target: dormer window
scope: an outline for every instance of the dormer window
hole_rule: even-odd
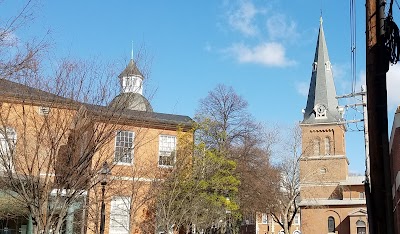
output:
[[[325,70],[327,71],[331,71],[331,65],[330,61],[327,61],[325,64]]]
[[[313,67],[313,71],[314,73],[317,69],[317,62],[314,62],[312,66]]]

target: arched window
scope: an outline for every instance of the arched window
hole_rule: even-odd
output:
[[[17,135],[14,129],[8,127],[4,129],[0,129],[0,171],[6,171],[13,170],[13,162],[12,157],[14,153],[15,144],[16,144]]]
[[[334,217],[330,216],[329,218],[328,216],[328,232],[330,233],[334,233],[335,231],[335,221]]]
[[[313,141],[313,145],[314,155],[320,155],[320,140],[318,139],[314,139]]]
[[[330,145],[330,139],[329,137],[325,137],[324,141],[325,149],[325,155],[330,155],[331,148]]]
[[[364,221],[360,220],[359,219],[356,223],[357,230],[357,234],[366,234],[366,225]]]

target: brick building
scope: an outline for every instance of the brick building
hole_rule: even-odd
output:
[[[398,107],[395,114],[393,122],[390,140],[390,145],[389,150],[391,159],[392,167],[391,180],[393,184],[392,187],[393,209],[394,215],[394,221],[395,233],[399,233],[400,229],[400,171],[400,107]]]
[[[154,199],[153,186],[165,176],[180,156],[191,156],[183,151],[186,143],[193,144],[192,119],[186,116],[153,112],[151,105],[142,94],[143,77],[132,59],[126,68],[120,75],[121,92],[108,106],[94,105],[79,102],[8,80],[0,79],[0,186],[0,233],[25,233],[40,232],[46,227],[37,228],[44,219],[63,217],[62,233],[98,233],[100,220],[101,189],[99,173],[105,161],[112,171],[105,189],[105,233],[152,233],[156,231],[155,211],[149,206]],[[38,192],[37,196],[13,190],[18,187],[18,183],[29,188],[28,192]],[[42,220],[35,220],[32,214],[33,210],[40,212],[46,217]],[[48,227],[49,231],[59,227]],[[36,205],[41,209],[32,209]]]

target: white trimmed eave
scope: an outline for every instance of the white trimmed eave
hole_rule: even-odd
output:
[[[300,158],[301,161],[316,160],[323,160],[340,159],[346,159],[348,165],[349,165],[349,161],[347,157],[348,156],[342,155],[319,155],[315,156],[308,156],[306,157],[304,156]]]
[[[300,121],[299,125],[302,126],[316,126],[323,125],[321,126],[328,125],[343,125],[345,127],[346,122],[333,122],[317,123],[301,123]]]
[[[366,200],[364,199],[351,199],[353,200],[347,199],[342,200],[326,199],[304,199],[306,200],[302,200],[299,204],[299,206],[303,207],[308,206],[334,206],[353,205],[366,205]]]

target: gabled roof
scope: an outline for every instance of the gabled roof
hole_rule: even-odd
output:
[[[166,129],[176,129],[177,127],[181,127],[185,129],[190,129],[194,122],[191,118],[187,116],[161,113],[132,110],[119,106],[115,107],[95,105],[86,103],[82,103],[77,101],[60,96],[38,89],[4,79],[0,79],[0,101],[10,102],[25,103],[29,105],[58,106],[57,107],[79,110],[83,106],[87,107],[88,112],[100,118],[105,117],[108,119],[114,119],[115,121],[119,121],[125,124],[129,124]]]
[[[336,98],[336,93],[331,66],[328,53],[328,49],[326,44],[322,22],[322,18],[321,17],[319,31],[315,54],[311,79],[309,89],[308,97],[307,101],[307,105],[304,112],[304,118],[302,123],[305,124],[332,123],[339,122],[340,118],[340,115],[337,109],[338,105],[338,102]],[[317,104],[324,105],[326,109],[326,118],[315,118],[315,112],[314,108]]]
[[[143,76],[142,74],[136,65],[136,64],[133,59],[131,59],[127,66],[118,77],[120,78],[130,76],[139,76],[143,78]]]
[[[366,216],[367,214],[367,210],[362,208],[358,208],[360,209],[356,209],[352,211],[347,215],[349,216]]]

